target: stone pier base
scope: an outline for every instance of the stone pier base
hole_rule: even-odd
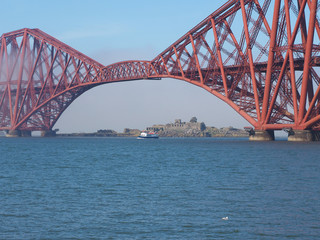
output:
[[[21,137],[21,131],[19,130],[10,130],[6,132],[6,137]]]
[[[31,131],[25,130],[9,130],[8,132],[7,130],[6,137],[31,137]]]
[[[32,132],[31,131],[23,130],[19,132],[21,132],[21,137],[31,137],[32,136]]]
[[[44,131],[41,131],[41,137],[55,137],[56,135],[56,131],[48,130]]]
[[[305,130],[294,130],[290,129],[290,130],[286,132],[288,132],[288,141],[301,142],[319,141],[320,141],[320,133],[319,131]]]
[[[275,140],[274,133],[274,131],[272,130],[254,130],[252,129],[249,133],[249,140],[252,141],[271,141]]]

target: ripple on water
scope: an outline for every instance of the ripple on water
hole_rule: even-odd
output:
[[[104,138],[9,139],[1,138],[0,145],[0,190],[0,239],[35,239],[73,238],[86,239],[90,238],[125,239],[290,239],[316,239],[320,234],[319,206],[320,164],[318,158],[320,151],[317,144],[303,145],[291,144],[287,142],[265,143],[253,143],[236,139],[159,139],[159,141],[137,141],[136,139]]]

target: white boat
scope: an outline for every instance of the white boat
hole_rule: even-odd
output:
[[[143,131],[143,133],[142,131],[138,137],[138,139],[153,138],[153,139],[158,138],[159,138],[159,135],[157,133],[153,132],[151,132]]]

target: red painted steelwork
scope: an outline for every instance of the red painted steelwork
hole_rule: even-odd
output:
[[[65,44],[37,29],[24,29],[2,35],[0,57],[0,130],[51,130],[63,111],[82,93],[98,85],[114,82],[148,79],[173,78],[183,80],[203,88],[227,103],[249,122],[255,129],[268,130],[287,128],[320,130],[320,28],[318,16],[319,9],[318,0],[230,0],[183,36],[151,61],[127,61],[113,64],[106,67],[75,50]]]
[[[96,85],[101,84],[100,69],[104,66],[102,65],[54,38],[37,29],[24,29],[1,35],[0,70],[0,129],[5,130],[50,130],[54,125],[61,114],[72,102],[76,98],[84,92]]]

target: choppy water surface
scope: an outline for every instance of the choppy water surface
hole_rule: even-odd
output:
[[[320,237],[320,143],[299,144],[282,141],[257,143],[239,139],[176,139],[140,140],[129,138],[23,138],[16,139],[0,138],[0,239],[196,239],[316,239]]]

